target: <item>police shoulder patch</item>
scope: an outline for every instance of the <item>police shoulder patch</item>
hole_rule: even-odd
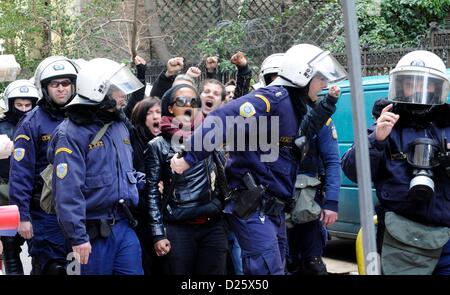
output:
[[[15,149],[14,150],[14,158],[16,161],[20,161],[24,158],[25,154],[25,149],[23,148],[17,148]]]
[[[67,152],[65,153],[71,154],[74,152],[68,148],[64,147],[60,147],[62,148],[59,148],[56,150],[55,155],[57,155],[62,152]]]
[[[251,117],[256,114],[256,111],[253,105],[249,102],[244,102],[240,107],[240,115],[247,118]]]
[[[67,175],[68,171],[68,167],[67,163],[61,163],[57,165],[56,170],[56,174],[58,178],[63,179]]]
[[[256,94],[255,97],[260,98],[266,105],[266,112],[270,112],[271,106],[269,100],[264,95]]]
[[[16,137],[14,141],[17,141],[19,139],[25,139],[27,141],[31,140],[29,139],[31,138],[26,135],[22,134],[21,134],[17,136]]]

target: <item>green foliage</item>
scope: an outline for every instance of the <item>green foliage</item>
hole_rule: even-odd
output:
[[[227,21],[217,24],[215,28],[208,30],[205,39],[195,46],[202,52],[203,56],[219,56],[219,69],[223,72],[230,72],[235,71],[236,67],[229,60],[232,55],[237,52],[242,44],[245,37],[245,30],[244,30],[246,18],[249,7],[249,0],[243,0],[238,10],[239,11],[238,16],[234,21]]]
[[[441,24],[450,11],[450,0],[357,0],[356,4],[360,39],[362,45],[372,49],[382,49],[406,47],[419,47],[428,34],[430,21]],[[284,28],[292,37],[289,42],[293,43],[308,42],[318,45],[333,52],[343,52],[345,48],[345,40],[344,23],[340,0],[332,0],[324,1],[320,6],[316,6],[313,15],[305,8],[312,7],[315,1],[305,0],[298,0],[286,6],[286,11],[264,18],[266,28],[270,28],[274,34],[282,34]],[[229,22],[227,26],[217,26],[209,30],[205,39],[196,46],[204,55],[213,55],[217,54],[222,57],[226,57],[221,64],[221,70],[226,71],[234,68],[227,59],[239,48],[246,48],[246,32],[244,28],[246,27],[248,7],[248,1],[243,1],[240,7],[240,12],[237,19]]]
[[[52,55],[63,55],[71,58],[92,57],[91,52],[104,52],[104,49],[93,37],[96,32],[91,31],[100,23],[117,13],[117,7],[121,0],[92,0],[85,8],[82,15],[75,13],[71,1],[61,0],[42,1],[38,0],[12,0],[8,1],[0,1],[0,37],[4,42],[4,54],[14,54],[22,69],[21,73],[19,78],[30,78],[39,62],[46,57]],[[79,41],[84,39],[84,43]]]

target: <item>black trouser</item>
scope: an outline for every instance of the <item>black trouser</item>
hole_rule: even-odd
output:
[[[166,274],[185,275],[226,275],[226,260],[228,245],[225,221],[222,218],[201,224],[173,223],[166,224],[166,229],[167,237],[171,244],[171,250],[168,255],[164,257],[163,262],[164,271]]]
[[[22,263],[20,259],[21,247],[25,241],[18,233],[14,237],[8,237],[4,236],[0,238],[3,244],[3,259],[5,266],[5,274],[10,275],[23,275],[24,273]]]
[[[138,225],[134,229],[140,243],[142,252],[142,266],[144,271],[144,275],[150,275],[154,274],[157,275],[162,273],[161,258],[156,255],[154,248],[153,239],[151,235],[151,229],[148,223],[148,218],[146,218],[140,214],[133,212],[133,214],[138,221]]]

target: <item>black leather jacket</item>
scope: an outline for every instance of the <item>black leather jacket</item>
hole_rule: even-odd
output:
[[[149,213],[149,222],[155,242],[165,238],[165,233],[162,215],[164,216],[164,222],[178,222],[202,216],[213,217],[220,215],[222,208],[222,202],[217,191],[215,186],[217,173],[215,164],[212,155],[189,169],[181,175],[176,175],[174,189],[168,200],[167,206],[162,213],[161,208],[163,200],[167,196],[171,181],[173,177],[170,166],[170,161],[174,154],[178,151],[177,147],[171,146],[170,141],[162,136],[158,136],[149,142],[145,153],[146,187],[148,196],[146,205]],[[158,189],[158,184],[161,179],[164,183],[164,198],[160,193]]]

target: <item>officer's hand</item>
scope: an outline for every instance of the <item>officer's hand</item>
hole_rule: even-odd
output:
[[[4,254],[3,253],[3,246],[1,240],[0,242],[0,255]]]
[[[210,57],[207,57],[206,60],[205,66],[207,70],[207,72],[215,72],[218,66],[218,57],[214,56]]]
[[[137,55],[136,55],[134,59],[135,66],[136,65],[142,64],[145,65],[146,63],[146,61],[141,57]]]
[[[184,65],[184,61],[183,57],[176,57],[169,59],[167,63],[167,67],[166,76],[168,77],[176,75],[179,71],[183,69]]]
[[[321,213],[320,219],[325,227],[333,225],[336,221],[338,217],[338,213],[330,210],[324,209]]]
[[[20,221],[18,229],[18,233],[25,239],[31,239],[33,236],[33,228],[31,222],[27,221]]]
[[[243,67],[247,65],[247,60],[243,52],[239,51],[231,57],[230,61],[233,65],[234,64],[239,67]]]
[[[377,141],[383,141],[388,137],[399,118],[399,115],[388,111],[392,109],[393,105],[394,104],[389,104],[389,105],[385,107],[382,111],[380,116],[377,120],[375,132],[375,137]]]
[[[332,97],[338,98],[340,94],[340,87],[335,85],[336,86],[331,86],[329,89],[329,95],[334,96]]]
[[[191,77],[192,78],[196,78],[200,77],[201,73],[201,70],[197,67],[191,67],[187,70],[186,75],[187,75]]]
[[[170,241],[167,239],[162,239],[164,240],[160,240],[154,244],[154,248],[156,253],[158,256],[162,256],[166,255],[170,252],[171,248]]]
[[[185,171],[190,168],[190,165],[185,161],[183,157],[179,158],[177,156],[173,156],[171,160],[171,168],[175,173],[180,174],[181,174]]]
[[[89,241],[80,245],[74,246],[72,248],[73,252],[79,255],[76,255],[75,256],[77,260],[78,260],[80,264],[87,264],[88,262],[89,256],[91,252],[92,248],[90,243]]]

